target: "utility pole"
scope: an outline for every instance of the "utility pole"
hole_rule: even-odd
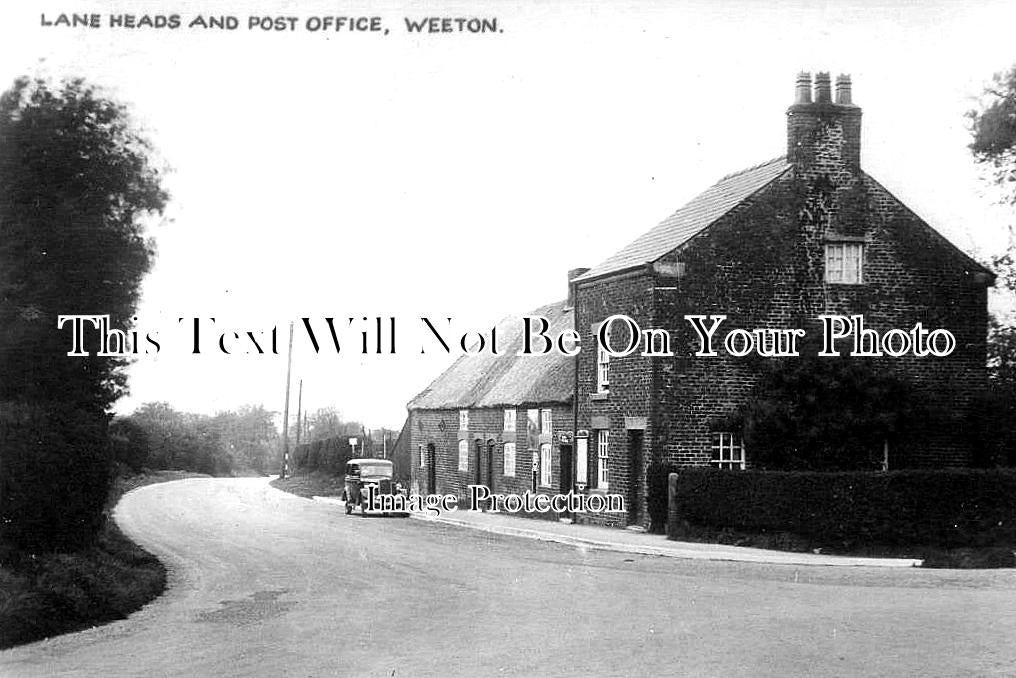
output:
[[[293,323],[290,321],[289,330],[289,336],[285,399],[283,425],[283,457],[280,478],[284,479],[288,476],[289,453],[289,420],[290,378],[291,372],[293,337]]]
[[[302,421],[301,417],[302,413],[302,378],[299,382],[298,401],[298,415],[297,420],[296,441],[296,445],[299,446],[301,438]]]

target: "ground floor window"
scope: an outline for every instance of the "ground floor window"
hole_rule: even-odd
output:
[[[505,443],[503,449],[503,476],[515,476],[516,456],[516,443]]]
[[[722,469],[736,469],[740,470],[745,468],[745,450],[741,436],[730,432],[712,432],[712,464]]]
[[[458,441],[458,471],[468,471],[469,465],[469,448],[468,441],[464,439]]]
[[[609,489],[609,430],[599,430],[597,434],[597,487],[601,489]]]
[[[540,485],[549,487],[552,483],[552,447],[550,443],[545,443],[540,446]]]

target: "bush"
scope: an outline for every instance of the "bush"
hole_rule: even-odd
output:
[[[839,550],[866,546],[1009,547],[1016,545],[1016,469],[991,469],[904,470],[889,472],[818,472],[726,471],[694,468],[679,471],[676,504],[670,507],[668,534],[675,539],[680,520],[695,525],[757,533],[787,532]]]
[[[938,412],[929,394],[916,394],[911,384],[895,375],[883,365],[852,357],[819,357],[817,347],[803,347],[801,357],[767,361],[749,399],[726,421],[718,422],[719,430],[743,430],[744,444],[752,450],[752,463],[756,468],[774,470],[851,471],[880,470],[883,446],[888,442],[898,455],[901,441],[918,442],[933,409],[940,420],[949,412]]]

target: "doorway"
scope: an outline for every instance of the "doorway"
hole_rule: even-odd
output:
[[[474,484],[481,485],[483,477],[482,465],[483,449],[483,442],[480,440],[476,440],[475,447],[475,465]]]
[[[488,440],[487,444],[486,465],[486,485],[492,494],[495,492],[494,482],[494,468],[495,446],[495,440]]]
[[[436,450],[433,443],[429,443],[427,446],[427,458],[426,462],[427,466],[427,494],[437,494],[436,481]]]
[[[630,472],[630,480],[627,499],[627,516],[629,525],[640,525],[642,486],[642,480],[644,473],[642,458],[643,430],[628,430],[628,461]]]
[[[561,494],[566,494],[574,489],[573,469],[573,449],[571,445],[562,445],[559,447],[560,453],[560,485],[559,490]]]

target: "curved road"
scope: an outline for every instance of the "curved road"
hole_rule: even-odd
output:
[[[814,568],[688,561],[597,551],[494,535],[423,521],[345,516],[339,507],[292,496],[269,487],[266,479],[191,479],[140,488],[123,497],[115,517],[128,534],[167,562],[171,575],[168,593],[125,621],[0,652],[0,676],[504,676],[508,675],[923,676],[1016,675],[1016,572]]]

